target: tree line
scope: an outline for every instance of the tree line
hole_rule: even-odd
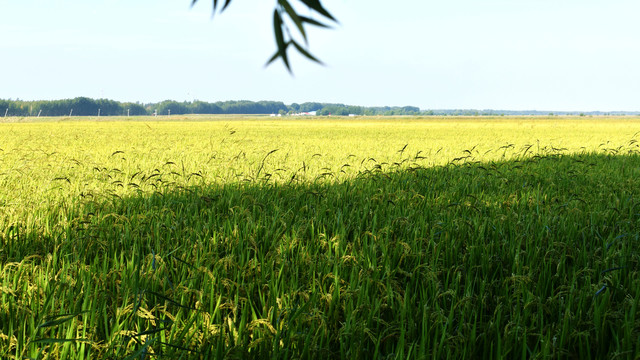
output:
[[[144,105],[137,103],[122,103],[117,101],[105,99],[94,99],[83,97],[79,97],[72,99],[26,101],[22,100],[4,100],[0,99],[0,111],[9,116],[95,116],[99,115],[103,116],[132,115],[147,115],[148,112]]]
[[[285,114],[315,113],[322,116],[333,115],[337,116],[360,115],[371,116],[382,115],[386,116],[407,115],[440,116],[493,116],[516,115],[536,115],[540,116],[569,115],[593,116],[608,115],[640,115],[640,112],[617,111],[609,112],[593,111],[589,112],[569,111],[557,111],[553,112],[532,110],[521,111],[505,110],[446,109],[440,110],[422,110],[414,106],[392,107],[388,106],[378,107],[369,107],[330,103],[311,102],[286,104],[276,101],[257,101],[240,100],[211,102],[199,101],[179,101],[167,100],[157,103],[121,102],[105,99],[94,99],[83,97],[78,97],[73,99],[28,101],[18,100],[6,100],[0,99],[0,117],[5,116],[31,117],[42,116],[123,116],[201,114]]]
[[[414,106],[394,107],[369,107],[330,103],[311,102],[286,104],[276,101],[257,101],[239,100],[211,102],[199,101],[180,101],[167,100],[156,103],[122,102],[106,99],[95,99],[84,97],[78,97],[73,99],[27,101],[10,99],[6,100],[0,99],[0,115],[29,117],[40,116],[125,116],[158,115],[205,114],[293,114],[316,112],[317,115],[418,115],[422,114],[419,108]]]

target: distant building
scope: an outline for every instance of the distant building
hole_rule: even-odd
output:
[[[316,111],[312,111],[310,112],[303,112],[292,114],[294,116],[316,116],[317,112]]]

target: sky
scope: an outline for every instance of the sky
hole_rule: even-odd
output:
[[[382,0],[322,0],[323,5],[340,21],[330,29],[309,29],[309,50],[326,64],[321,66],[292,53],[292,76],[279,61],[264,67],[276,48],[273,34],[272,15],[276,0],[233,0],[226,12],[212,16],[212,0],[200,0],[191,8],[191,0],[0,0],[0,99],[44,100],[73,98],[79,96],[148,103],[169,99],[179,101],[270,100],[297,103],[312,101],[371,106],[417,106],[423,109],[481,109],[563,111],[640,111],[640,1],[634,0]],[[304,15],[312,14],[307,8],[297,7]]]

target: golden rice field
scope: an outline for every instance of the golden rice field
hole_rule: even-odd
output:
[[[272,119],[261,117],[174,117],[168,118],[93,118],[5,119],[0,128],[0,358],[30,359],[275,358],[423,359],[460,358],[637,358],[640,354],[640,321],[636,315],[640,296],[639,262],[640,214],[640,119],[631,117],[361,118]]]

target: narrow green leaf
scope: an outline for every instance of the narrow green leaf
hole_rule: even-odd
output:
[[[91,340],[82,338],[61,339],[51,338],[45,338],[41,339],[37,339],[30,342],[32,344],[53,344],[57,343],[76,342],[91,342]]]
[[[324,65],[322,61],[321,61],[315,57],[305,49],[297,43],[295,41],[291,41],[298,51],[303,55],[309,59],[320,64]]]
[[[143,335],[147,335],[157,333],[166,330],[170,330],[171,327],[169,326],[170,327],[166,327],[149,330],[141,332],[131,336],[133,338],[138,337]]]
[[[289,44],[284,42],[283,26],[283,22],[278,10],[276,9],[274,12],[274,31],[276,42],[278,48],[278,52],[276,58],[281,57],[285,65],[289,72],[291,72],[291,70],[286,50]]]
[[[177,341],[177,342],[181,342],[187,333],[189,333],[189,328],[190,330],[193,324],[198,318],[198,316],[194,315],[192,315],[190,320],[186,322],[184,327],[182,331],[173,339]]]
[[[299,0],[303,3],[309,7],[327,18],[328,18],[332,20],[337,23],[338,22],[322,5],[319,0]]]
[[[42,308],[42,309],[46,311],[51,300],[55,297],[56,289],[58,285],[58,282],[54,281],[52,283],[53,285],[45,300],[45,302]]]
[[[300,15],[297,16],[303,21],[303,22],[311,24],[315,26],[321,27],[324,28],[330,28],[332,27],[328,25],[320,22],[312,18],[307,17]]]
[[[190,264],[174,255],[173,256],[170,252],[169,256],[174,259],[187,266],[195,270],[199,271],[199,269],[195,266],[191,264]]]
[[[274,12],[273,24],[274,28],[274,33],[277,46],[279,51],[281,52],[284,47],[285,49],[285,44],[282,26],[283,26],[283,23],[279,13],[277,9]]]
[[[266,66],[268,66],[269,65],[279,57],[280,53],[281,52],[277,51],[276,52],[268,61],[265,65]]]
[[[180,346],[169,343],[163,342],[158,342],[159,344],[164,345],[178,349],[194,353],[199,354],[203,354],[195,350]]]
[[[146,292],[154,295],[166,301],[170,302],[170,303],[179,307],[186,308],[184,309],[197,310],[195,308],[180,304],[180,303],[161,294],[150,290],[147,290]]]
[[[289,0],[278,0],[278,2],[284,9],[294,23],[297,27],[305,41],[305,44],[307,41],[307,36],[304,27],[304,23],[288,1]]]
[[[224,12],[231,2],[233,0],[226,0],[220,11],[221,13]],[[212,16],[215,14],[218,8],[218,0],[213,0],[213,12]],[[192,0],[192,6],[198,0]]]
[[[132,360],[137,358],[141,355],[146,352],[149,346],[153,343],[155,339],[148,337],[143,346],[137,351],[124,359],[122,360]]]
[[[287,49],[291,42],[288,42],[282,50],[280,54],[280,56],[285,64],[286,67],[290,74],[291,73],[292,73],[291,67],[289,62],[288,59]]]
[[[55,326],[61,324],[74,318],[74,315],[70,315],[55,320],[49,321],[47,321],[43,323],[38,326],[39,328],[43,328]]]
[[[48,320],[38,326],[38,328],[43,328],[55,326],[63,323],[68,321],[81,314],[89,311],[83,311],[73,314],[63,314],[52,316],[45,319]]]

